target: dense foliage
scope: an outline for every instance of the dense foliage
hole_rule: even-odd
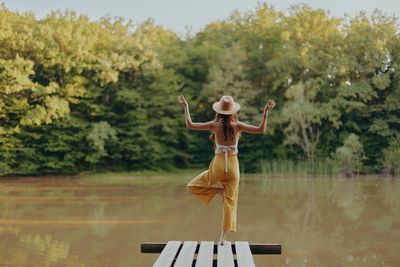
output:
[[[12,12],[2,5],[0,12],[0,174],[74,173],[95,170],[120,170],[165,169],[176,167],[206,166],[212,156],[213,147],[207,132],[194,132],[185,128],[183,111],[175,99],[181,93],[188,99],[193,121],[213,120],[214,115],[209,106],[223,94],[230,94],[243,106],[238,116],[247,123],[258,124],[267,98],[275,98],[278,107],[269,114],[267,135],[243,135],[240,144],[241,171],[256,172],[261,170],[260,161],[277,160],[306,160],[312,165],[318,161],[328,159],[336,167],[351,173],[398,172],[400,168],[399,156],[400,146],[398,130],[400,126],[400,43],[397,19],[377,11],[370,15],[361,13],[354,17],[339,18],[328,15],[325,11],[302,5],[293,7],[284,14],[264,4],[247,13],[234,13],[224,21],[212,22],[195,35],[183,38],[149,20],[137,26],[120,18],[106,17],[97,22],[71,11],[54,12],[42,19],[37,19],[33,14]]]

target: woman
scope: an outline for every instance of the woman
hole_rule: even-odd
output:
[[[215,119],[211,121],[203,123],[193,123],[191,119],[187,102],[183,96],[179,96],[178,101],[184,107],[185,113],[186,125],[189,129],[198,130],[207,130],[212,131],[216,150],[215,155],[209,166],[209,169],[203,172],[193,179],[187,186],[188,191],[194,194],[201,201],[207,205],[217,193],[222,196],[223,209],[222,230],[219,243],[222,245],[226,242],[226,235],[228,231],[236,232],[236,220],[239,178],[240,178],[237,146],[239,137],[241,132],[254,133],[264,133],[266,130],[268,111],[274,108],[276,104],[274,100],[269,99],[264,109],[262,120],[259,126],[252,126],[239,121],[237,114],[240,108],[240,104],[236,103],[231,96],[222,96],[219,102],[213,103],[213,109],[216,113]],[[223,188],[213,186],[218,182]]]

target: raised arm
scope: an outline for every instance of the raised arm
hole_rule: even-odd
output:
[[[192,122],[188,105],[186,100],[183,96],[179,96],[178,98],[178,102],[184,107],[186,127],[190,129],[197,130],[212,130],[215,122],[211,121],[203,123],[196,123]]]
[[[238,125],[239,131],[247,132],[248,133],[252,133],[256,134],[265,133],[266,129],[268,115],[268,111],[274,108],[276,104],[274,100],[269,99],[264,109],[263,115],[262,117],[262,121],[261,121],[259,126],[255,126],[246,124],[242,122],[239,122]]]

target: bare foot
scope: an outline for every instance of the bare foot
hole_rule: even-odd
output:
[[[220,245],[225,245],[230,243],[230,241],[228,241],[225,239],[221,240],[217,243]]]
[[[222,245],[226,244],[226,242],[230,242],[225,239],[227,231],[223,230],[221,233],[219,244]]]

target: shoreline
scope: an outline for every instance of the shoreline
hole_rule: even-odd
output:
[[[74,174],[60,174],[24,175],[12,175],[0,176],[0,181],[15,180],[21,180],[25,181],[32,180],[36,181],[41,180],[59,180],[94,179],[119,178],[117,179],[138,177],[139,178],[147,177],[152,178],[172,177],[178,175],[191,176],[206,170],[206,168],[195,168],[191,169],[177,169],[165,171],[155,171],[151,170],[137,171],[121,171],[112,172],[114,171],[96,172],[85,172]],[[269,179],[343,179],[393,179],[400,178],[397,176],[386,175],[377,173],[354,175],[355,176],[333,175],[300,175],[276,174],[272,175],[267,173],[241,173],[241,178],[244,179],[248,177],[258,177],[262,176]]]

